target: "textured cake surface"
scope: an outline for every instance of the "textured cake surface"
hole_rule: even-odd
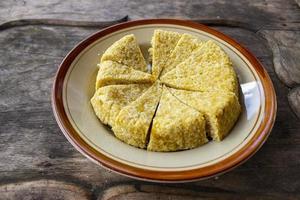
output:
[[[191,56],[172,70],[167,73],[161,77],[161,81],[168,86],[180,89],[190,90],[197,91],[208,91],[217,89],[227,91],[234,92],[236,95],[238,92],[238,81],[234,70],[231,62],[229,58],[223,50],[217,45],[210,40],[203,45],[198,50],[191,54]]]
[[[220,141],[227,135],[233,126],[241,112],[241,107],[239,103],[238,99],[234,93],[230,92],[217,91],[201,92],[197,92],[182,90],[180,90],[169,88],[170,92],[179,99],[179,100],[203,113],[207,122],[207,130],[212,138],[215,140]]]
[[[153,120],[153,125],[151,130],[150,139],[147,149],[153,151],[174,151],[194,148],[203,144],[207,142],[205,127],[205,121],[202,113],[201,113],[195,109],[184,104],[171,94],[168,89],[164,86],[160,102],[158,108],[157,112]]]
[[[168,58],[171,54],[178,42],[181,36],[181,34],[175,32],[160,30],[155,30],[151,42],[152,46],[152,50],[150,50],[152,53],[152,73],[154,77],[158,78],[161,72],[165,65]]]
[[[117,138],[133,146],[144,148],[146,147],[146,141],[149,129],[155,112],[162,92],[162,88],[161,84],[157,82],[137,99],[121,110],[116,119],[115,124],[113,127],[113,130]]]
[[[130,103],[135,100],[147,90],[151,85],[149,84],[130,84],[128,85],[111,85],[102,87],[97,90],[91,100],[91,103],[95,112],[97,116],[103,123],[108,125],[113,126],[117,115],[118,115],[121,109]]]
[[[185,60],[190,56],[192,52],[196,51],[203,43],[196,37],[189,34],[183,34],[179,40],[176,46],[172,52],[170,56],[167,60],[165,65],[161,72],[160,76],[162,76],[166,73],[173,69],[179,64]]]
[[[205,144],[211,139],[218,142],[223,140],[233,128],[242,110],[239,101],[239,83],[232,63],[229,57],[221,47],[212,41],[201,41],[195,36],[184,33],[183,34],[164,30],[155,30],[153,35],[149,52],[152,64],[152,73],[147,73],[145,69],[146,63],[134,36],[129,34],[119,40],[106,50],[100,62],[96,82],[96,92],[90,100],[95,113],[102,123],[110,126],[116,137],[127,144],[152,151],[166,152],[184,150],[195,148]]]
[[[101,58],[101,62],[106,61],[108,60],[117,62],[121,64],[129,66],[137,70],[140,70],[146,72],[147,70],[147,66],[144,58],[140,48],[134,35],[130,34],[125,36],[110,46],[104,53]]]
[[[97,75],[96,84],[96,90],[101,87],[108,85],[123,84],[144,83],[149,83],[154,82],[153,76],[152,75],[145,72],[140,71],[128,66],[120,64],[116,62],[112,61],[104,61],[99,64],[99,70]]]
[[[232,92],[236,94],[238,93],[238,82],[234,71],[232,67],[222,65],[218,63],[207,63],[195,63],[191,65],[185,65],[175,69],[171,71],[161,78],[161,81],[165,84],[170,87],[194,91],[200,91],[204,92],[205,91],[218,90]]]

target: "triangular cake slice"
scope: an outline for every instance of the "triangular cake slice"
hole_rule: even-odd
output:
[[[205,127],[205,121],[202,113],[191,107],[186,105],[180,101],[170,93],[168,89],[164,85],[163,91],[159,105],[155,116],[153,120],[153,125],[151,130],[149,143],[146,149],[153,151],[174,151],[187,149],[191,149],[199,146],[207,142]]]
[[[121,64],[129,66],[137,70],[138,70],[146,72],[147,70],[147,66],[144,57],[134,35],[130,34],[125,36],[110,46],[104,53],[101,58],[101,62],[109,60],[117,62]]]
[[[238,94],[238,84],[235,72],[234,72],[233,68],[229,67],[225,67],[217,63],[201,63],[199,64],[195,63],[195,65],[189,66],[181,66],[181,68],[177,68],[169,72],[162,77],[161,81],[168,86],[173,88],[189,90],[194,91],[200,91],[221,90],[231,92]]]
[[[225,65],[232,66],[232,63],[229,57],[220,46],[215,43],[214,41],[210,40],[209,40],[205,42],[198,48],[190,54],[190,56],[184,61],[187,65],[188,64],[196,62],[211,62],[215,63],[216,62],[220,64]]]
[[[111,85],[102,87],[97,90],[91,100],[91,103],[95,113],[100,120],[105,124],[112,126],[114,125],[115,119],[119,113],[121,109],[138,98],[140,96],[152,85],[149,84],[131,84],[127,85]]]
[[[199,50],[191,55],[188,59],[181,63],[175,68],[167,73],[161,77],[161,81],[170,87],[181,89],[197,91],[209,91],[215,89],[233,92],[238,95],[238,83],[236,75],[229,58],[223,50],[213,42],[209,41],[202,45]]]
[[[186,104],[196,109],[204,114],[207,123],[206,127],[209,135],[214,139],[212,140],[220,141],[227,135],[234,125],[240,115],[241,109],[237,96],[231,92],[214,91],[204,92],[197,92],[182,90],[180,90],[169,88],[170,92],[175,96],[181,101]]]
[[[96,81],[96,90],[101,87],[108,85],[123,84],[144,83],[152,83],[154,80],[151,74],[137,70],[136,70],[131,67],[124,65],[118,63],[113,61],[104,61],[99,64],[99,69]]]
[[[196,37],[186,33],[182,35],[182,36],[179,40],[176,46],[172,52],[170,56],[166,62],[165,66],[162,71],[160,75],[161,76],[173,69],[180,63],[187,59],[192,53],[193,52],[197,50],[203,43]]]
[[[163,69],[168,58],[171,54],[178,42],[181,36],[181,34],[174,32],[162,30],[155,30],[151,41],[152,47],[152,73],[156,79],[157,78],[158,78],[162,70]]]
[[[154,84],[141,96],[121,110],[116,119],[115,125],[113,126],[113,130],[117,138],[118,138],[126,143],[136,147],[142,148],[146,148],[147,137],[151,123],[159,101],[161,94],[162,90],[162,86],[158,82]]]

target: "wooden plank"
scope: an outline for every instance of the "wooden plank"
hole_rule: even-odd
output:
[[[264,38],[266,38],[272,51],[273,55],[273,59],[274,67],[279,79],[287,86],[292,87],[300,83],[300,69],[299,65],[300,61],[300,23],[296,25],[297,24],[290,24],[294,30],[272,30],[266,29],[267,27],[259,32]],[[286,24],[285,28],[289,28],[289,24]],[[294,29],[297,28],[297,30]]]
[[[20,26],[35,25],[39,25],[58,26],[62,26],[81,27],[90,27],[101,28],[113,25],[117,23],[119,23],[127,21],[128,17],[129,16],[126,16],[119,19],[110,21],[79,21],[73,20],[53,19],[23,19],[8,21],[1,24],[0,25],[0,31],[2,31],[6,29]]]
[[[10,29],[0,35],[0,39],[2,47],[0,51],[4,59],[0,59],[1,72],[0,75],[0,91],[1,95],[0,104],[1,115],[0,113],[0,141],[0,159],[7,161],[5,162],[0,162],[0,182],[8,182],[16,179],[26,180],[34,178],[48,177],[62,178],[77,181],[84,180],[89,182],[90,178],[94,183],[105,184],[108,178],[111,180],[121,181],[125,179],[93,164],[76,151],[66,140],[59,129],[52,114],[50,99],[53,80],[56,71],[59,64],[70,49],[78,42],[96,30],[94,29],[43,27],[35,27],[24,27],[16,29]]]
[[[14,183],[12,184],[0,185],[0,189],[1,199],[11,200],[16,199],[41,199],[66,200],[79,199],[86,200],[91,198],[91,192],[83,188],[71,183],[57,181],[47,180],[36,180],[38,181],[33,181]]]
[[[234,191],[218,190],[212,191],[207,188],[203,187],[197,187],[197,188],[182,186],[172,186],[147,184],[143,184],[138,186],[134,185],[120,185],[111,187],[99,195],[98,199],[105,200],[116,199],[120,200],[125,199],[188,199],[192,200],[199,199],[217,199],[221,198],[226,200],[237,199],[271,199],[279,199],[285,199],[289,200],[300,198],[300,194],[292,195],[287,193],[277,194],[264,192],[262,193],[242,193]],[[219,195],[216,198],[216,192]]]
[[[300,84],[300,69],[299,65],[300,61],[300,23],[286,23],[284,24],[270,25],[266,26],[262,29],[257,32],[259,36],[261,36],[267,40],[270,48],[272,52],[273,62],[274,69],[276,73],[278,78],[287,86],[292,88]],[[299,111],[298,99],[295,90],[292,90],[288,96],[290,108],[295,112],[299,119],[300,118]]]
[[[299,21],[300,14],[298,11],[298,4],[293,0],[284,1],[280,0],[269,0],[263,1],[257,0],[253,1],[249,0],[245,1],[221,1],[215,0],[211,1],[199,0],[196,1],[190,0],[185,1],[177,0],[171,2],[157,0],[151,1],[143,0],[137,1],[123,0],[116,3],[110,0],[103,0],[100,2],[96,0],[91,0],[83,2],[66,1],[60,2],[56,0],[39,1],[31,0],[26,0],[22,1],[0,1],[0,23],[18,19],[24,19],[28,18],[33,19],[38,18],[67,19],[89,21],[105,21],[120,18],[124,16],[129,15],[131,19],[150,18],[172,18],[195,19],[222,19],[233,20],[242,22],[257,26],[269,23],[271,21],[277,22],[288,21]]]

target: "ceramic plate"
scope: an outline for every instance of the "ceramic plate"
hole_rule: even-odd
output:
[[[124,175],[145,180],[167,182],[182,182],[203,179],[223,173],[241,164],[253,155],[261,146],[267,138],[275,121],[276,109],[276,98],[272,83],[267,73],[257,59],[247,50],[234,40],[225,35],[206,26],[187,21],[166,19],[151,19],[128,22],[116,25],[97,32],[81,42],[68,54],[59,67],[55,80],[53,88],[52,104],[56,119],[63,133],[76,149],[96,163]],[[150,41],[154,30],[158,28],[183,33],[188,33],[196,36],[203,40],[213,40],[225,50],[232,60],[240,83],[241,93],[240,97],[243,108],[242,114],[229,135],[221,142],[211,142],[195,149],[177,152],[163,153],[151,152],[133,147],[122,142],[114,137],[110,129],[100,123],[93,111],[90,103],[90,99],[94,92],[94,86],[97,70],[96,65],[99,61],[99,56],[115,41],[128,34],[134,34],[138,41],[146,58],[147,58],[147,50],[150,46]]]

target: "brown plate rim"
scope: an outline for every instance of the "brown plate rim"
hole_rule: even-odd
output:
[[[252,53],[233,39],[220,32],[201,24],[186,20],[172,19],[144,19],[142,20],[130,21],[111,26],[95,33],[85,39],[73,48],[64,59],[60,65],[56,74],[52,90],[52,109],[57,122],[61,130],[70,143],[79,151],[84,155],[96,163],[116,172],[133,178],[158,182],[184,182],[204,179],[224,173],[236,167],[250,158],[265,142],[271,131],[275,121],[277,109],[277,104],[275,91],[271,80],[268,74],[262,65]],[[211,165],[190,170],[178,171],[156,171],[136,167],[125,164],[112,159],[99,152],[85,142],[79,135],[73,127],[67,117],[63,104],[63,89],[64,79],[73,60],[89,45],[100,38],[114,32],[122,29],[145,24],[164,24],[179,25],[203,31],[213,35],[235,47],[243,56],[245,56],[255,69],[260,79],[265,95],[265,112],[261,124],[254,135],[248,143],[243,146],[240,150],[227,158],[217,163]]]

